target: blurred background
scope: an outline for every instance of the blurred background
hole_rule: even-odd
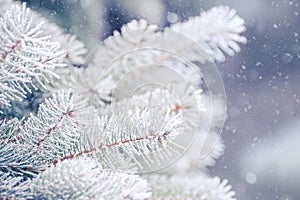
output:
[[[246,20],[247,31],[243,34],[248,38],[248,43],[242,46],[241,52],[232,58],[227,57],[227,61],[217,65],[222,74],[227,96],[228,116],[222,134],[226,147],[225,154],[217,161],[217,165],[211,168],[210,173],[229,180],[237,194],[237,199],[244,200],[261,199],[296,200],[300,199],[300,47],[299,38],[300,30],[300,0],[254,0],[250,1],[232,0],[149,0],[145,1],[137,0],[47,0],[32,0],[27,2],[32,9],[42,12],[68,32],[78,35],[85,43],[89,49],[93,49],[100,41],[112,34],[112,30],[119,30],[122,25],[134,19],[144,18],[162,27],[187,19],[191,16],[199,15],[201,11],[219,5],[227,5],[237,10],[238,14]]]

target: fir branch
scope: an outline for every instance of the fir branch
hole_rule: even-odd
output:
[[[11,120],[4,120],[0,121],[0,145],[2,145],[8,143],[14,143],[18,142],[19,138],[18,134],[20,126],[21,126],[23,120],[19,120],[15,118]]]
[[[97,93],[104,100],[112,93],[104,87],[98,87],[98,85],[106,85],[108,78],[115,86],[123,75],[141,66],[152,64],[165,65],[170,67],[182,74],[190,81],[192,85],[198,85],[202,75],[189,66],[180,62],[168,52],[162,51],[167,50],[189,59],[190,61],[203,63],[207,62],[224,61],[224,53],[231,55],[240,51],[239,43],[245,43],[247,39],[239,34],[245,31],[244,20],[237,15],[235,11],[226,6],[220,6],[202,13],[197,17],[191,18],[185,22],[175,24],[161,32],[155,25],[148,25],[145,20],[133,21],[125,25],[121,28],[121,32],[114,32],[113,36],[106,39],[102,45],[98,47],[94,57],[93,63],[86,69],[85,74],[82,78],[89,77],[89,80],[94,82],[88,90]],[[162,49],[161,51],[146,48],[157,48]],[[101,72],[101,77],[94,77]],[[115,89],[110,86],[108,88]]]
[[[201,102],[206,111],[201,113],[199,121],[200,121],[199,128],[196,132],[195,138],[192,144],[183,157],[182,157],[175,163],[171,167],[166,170],[167,173],[184,174],[190,171],[202,171],[207,172],[207,167],[215,165],[216,159],[222,156],[224,152],[225,146],[223,143],[221,136],[221,129],[223,128],[224,118],[226,115],[226,107],[225,103],[223,99],[217,96],[212,98],[204,94],[202,95]]]
[[[190,18],[184,22],[175,24],[165,31],[164,35],[165,39],[171,42],[167,44],[171,44],[178,39],[176,35],[172,38],[172,32],[174,31],[184,35],[188,37],[200,46],[198,47],[195,45],[190,46],[183,44],[178,44],[175,48],[177,52],[192,59],[194,61],[200,61],[201,63],[218,61],[219,62],[223,62],[225,58],[224,52],[225,53],[231,56],[240,51],[239,43],[246,44],[246,37],[239,35],[246,30],[243,19],[237,15],[235,10],[231,9],[227,6],[219,6],[213,8],[206,11],[201,12],[200,16]],[[194,57],[189,55],[194,54]]]
[[[0,19],[0,45],[1,43],[0,52],[0,90],[1,104],[9,105],[9,101],[11,100],[24,98],[26,93],[31,91],[30,87],[37,89],[36,83],[42,87],[46,87],[43,82],[47,81],[46,74],[55,75],[52,70],[57,67],[64,66],[57,61],[64,56],[64,52],[59,50],[59,43],[55,43],[50,40],[51,36],[45,36],[41,30],[42,23],[34,23],[33,15],[24,3],[21,7],[17,5],[6,11]]]
[[[32,199],[34,195],[32,194],[30,190],[29,181],[24,181],[22,177],[16,177],[9,173],[5,173],[0,171],[0,198],[1,200],[16,199],[24,200],[27,199]]]
[[[183,149],[178,145],[172,141],[177,135],[182,133],[180,114],[174,114],[172,115],[165,111],[154,109],[156,110],[145,110],[130,111],[126,114],[121,113],[110,117],[106,116],[98,117],[94,117],[88,125],[81,128],[82,132],[81,141],[82,146],[80,151],[76,153],[59,159],[53,162],[55,164],[60,160],[71,159],[85,155],[95,155],[97,159],[106,167],[120,170],[122,169],[131,170],[137,167],[142,170],[143,166],[150,167],[155,163],[158,164],[165,158]]]
[[[126,72],[129,65],[123,65],[123,67],[119,66],[118,68],[113,70],[106,67],[114,60],[114,59],[126,52],[141,47],[149,45],[149,40],[154,41],[158,38],[156,25],[148,25],[144,19],[140,21],[133,21],[125,25],[121,29],[121,33],[114,31],[114,35],[108,38],[104,41],[104,45],[99,46],[96,50],[96,54],[94,56],[92,64],[85,70],[80,78],[80,82],[76,89],[77,89],[82,93],[89,97],[91,104],[97,107],[101,107],[114,99],[111,95],[112,90],[115,88],[117,80],[120,78],[120,73],[123,74]],[[136,34],[132,34],[132,30],[138,31]]]
[[[240,50],[238,43],[246,43],[246,38],[239,35],[245,31],[244,20],[237,15],[235,10],[231,9],[227,6],[218,6],[207,11],[203,11],[200,16],[188,19],[186,22],[174,24],[161,33],[156,25],[148,25],[145,20],[133,21],[123,26],[120,33],[115,31],[113,35],[105,40],[103,45],[98,48],[94,60],[94,65],[103,69],[109,65],[114,59],[126,52],[143,47],[169,47],[176,52],[180,53],[187,51],[184,55],[188,53],[193,54],[193,46],[188,46],[194,44],[189,42],[184,44],[187,40],[181,41],[182,44],[173,45],[179,35],[172,36],[171,30],[177,32],[189,37],[205,51],[197,53],[197,59],[203,62],[206,61],[214,62],[210,57],[214,58],[219,61],[224,60],[224,55],[220,51],[219,47],[227,54],[232,55]],[[156,60],[167,59],[163,56],[156,58]],[[138,59],[143,59],[145,58],[139,57]],[[210,21],[213,17],[214,21]],[[119,70],[123,70],[123,68],[119,68]]]
[[[38,197],[42,197],[48,199],[55,199],[59,198],[66,199],[140,199],[145,199],[150,197],[151,195],[150,189],[146,181],[135,175],[120,173],[116,173],[104,170],[93,160],[84,158],[80,158],[57,163],[49,168],[32,181],[31,186],[32,190],[36,193]]]
[[[191,171],[197,171],[208,172],[208,167],[215,165],[216,159],[222,156],[224,152],[225,147],[219,133],[212,131],[208,133],[199,131],[196,132],[196,137],[191,146],[179,160],[171,166],[163,171],[165,173],[171,175],[171,174],[184,175]]]
[[[1,130],[2,130],[1,135],[8,132],[16,138],[15,142],[5,143],[1,143],[0,152],[0,166],[2,170],[6,170],[20,174],[24,173],[30,176],[35,176],[35,173],[43,171],[52,161],[58,158],[67,156],[73,152],[76,152],[80,142],[79,133],[77,129],[78,123],[77,119],[84,115],[83,113],[88,112],[85,102],[80,100],[70,91],[61,91],[45,101],[40,107],[37,116],[32,115],[21,124],[16,127],[12,126],[11,123],[2,123]],[[9,137],[10,140],[13,137]]]
[[[183,200],[194,199],[217,200],[235,200],[235,192],[231,190],[231,186],[229,185],[227,180],[221,180],[217,177],[211,178],[205,175],[201,174],[186,174],[182,176],[177,176],[149,175],[148,180],[152,187],[153,195],[151,199],[160,200]]]
[[[54,23],[53,23],[39,13],[35,12],[33,12],[34,17],[43,19],[44,22],[41,28],[45,35],[51,35],[51,39],[56,42],[60,43],[60,49],[62,49],[65,53],[65,55],[62,60],[63,62],[68,64],[68,66],[73,67],[78,67],[82,66],[86,63],[85,56],[87,54],[87,50],[84,43],[76,36],[68,33],[63,29]]]
[[[182,82],[174,83],[176,81],[167,81],[172,83],[172,84],[165,85],[164,88],[160,88],[148,89],[144,91],[142,90],[137,94],[118,100],[113,101],[110,105],[99,109],[101,113],[105,113],[109,115],[115,112],[121,112],[125,113],[129,110],[134,110],[137,108],[142,109],[163,107],[169,110],[169,112],[176,113],[180,113],[183,117],[183,126],[186,132],[191,131],[195,131],[198,125],[199,120],[206,114],[205,104],[204,106],[202,99],[204,95],[201,89],[195,89],[187,82]],[[116,97],[121,96],[125,96],[121,92],[125,90],[125,89],[121,88]],[[126,85],[126,90],[128,86]]]
[[[86,102],[81,102],[78,97],[75,96],[71,90],[65,91],[62,90],[58,93],[53,95],[53,97],[45,100],[45,102],[40,107],[37,116],[32,115],[29,119],[25,121],[21,134],[23,138],[28,137],[25,139],[31,141],[35,146],[41,155],[42,153],[45,160],[52,160],[58,157],[65,156],[69,152],[75,151],[76,146],[78,146],[79,138],[79,134],[77,128],[77,118],[77,113],[81,112],[82,110],[87,108]]]
[[[106,199],[194,199],[234,200],[234,193],[226,181],[215,178],[183,172],[173,176],[148,176],[154,190],[152,198],[148,183],[140,177],[122,172],[113,172],[119,170],[144,170],[164,164],[167,159],[185,150],[177,140],[179,135],[188,132],[192,132],[198,128],[198,120],[201,119],[206,126],[213,126],[212,134],[218,127],[218,123],[211,123],[206,115],[218,115],[202,108],[207,105],[202,98],[207,96],[198,89],[203,75],[192,67],[193,62],[208,62],[223,61],[226,53],[231,56],[240,51],[239,44],[247,41],[241,34],[245,30],[244,22],[234,11],[225,6],[217,7],[204,12],[199,16],[174,25],[161,31],[154,25],[149,25],[145,20],[135,21],[123,26],[120,32],[116,32],[99,47],[92,64],[86,69],[70,69],[69,67],[86,65],[83,55],[87,52],[83,44],[72,35],[66,35],[62,29],[45,19],[43,24],[35,21],[40,15],[27,9],[25,3],[21,6],[17,4],[3,14],[0,7],[0,104],[8,106],[13,99],[21,100],[26,94],[39,87],[53,86],[54,90],[70,87],[83,94],[82,98],[70,91],[61,91],[46,100],[40,107],[37,115],[30,115],[29,119],[0,121],[0,199],[18,198]],[[169,67],[184,79],[182,80],[174,76],[164,77],[162,83],[168,90],[160,88],[142,92],[129,98],[125,93],[146,80],[152,80],[158,74],[166,74],[162,67],[152,68],[151,73],[141,75],[144,69],[133,74],[130,84],[118,85],[119,80],[141,66],[151,64]],[[210,156],[202,162],[191,156],[187,158],[188,167],[173,167],[169,172],[199,169],[214,163],[214,158],[220,156],[224,147],[219,139],[217,145]],[[178,60],[175,54],[188,58],[191,63]],[[67,74],[68,78],[58,81],[59,77]],[[216,133],[207,142],[216,141]],[[197,142],[203,142],[207,138],[199,137]],[[186,141],[193,139],[188,135],[184,134]],[[182,34],[190,39],[182,40]],[[59,42],[65,51],[60,51]],[[96,159],[85,158],[86,154]],[[68,67],[64,66],[61,62],[66,62]],[[95,107],[89,109],[88,103]],[[97,164],[104,165],[104,169]],[[114,171],[107,171],[111,167]]]
[[[80,67],[84,65],[86,61],[85,60],[84,56],[87,54],[87,50],[85,47],[84,43],[78,40],[77,40],[76,36],[69,34],[62,34],[61,36],[57,36],[54,38],[53,39],[58,42],[62,45],[62,49],[66,52],[66,56],[65,58],[66,62],[73,66],[78,67]]]
[[[32,146],[22,142],[22,139],[19,134],[21,130],[21,128],[23,121],[15,119],[8,121],[1,121],[0,128],[0,171],[8,172],[12,175],[21,175],[26,174],[30,176],[34,176],[34,173],[38,171],[32,168],[32,164],[35,163],[33,158],[31,156],[31,152]]]
[[[82,72],[86,65],[85,57],[87,53],[87,50],[83,42],[79,40],[76,36],[68,33],[57,25],[51,22],[40,14],[35,12],[33,13],[36,18],[42,18],[44,22],[42,26],[41,25],[41,30],[47,35],[51,35],[51,39],[56,42],[60,43],[60,48],[65,52],[65,56],[59,59],[59,62],[65,63],[68,65],[61,67],[55,68],[54,71],[57,76],[54,76],[50,74],[45,75],[49,81],[47,84],[48,88],[44,91],[44,94],[55,93],[62,89],[74,88],[83,72]]]
[[[33,17],[36,18],[40,18],[43,23],[40,28],[44,35],[51,35],[52,42],[53,41],[58,42],[60,45],[60,49],[64,51],[65,52],[65,56],[61,59],[59,60],[64,63],[68,64],[69,67],[77,67],[84,66],[86,61],[85,58],[86,53],[87,55],[87,50],[83,42],[79,40],[80,39],[76,36],[69,33],[65,30],[56,24],[52,22],[41,14],[37,12],[33,11],[31,11]]]

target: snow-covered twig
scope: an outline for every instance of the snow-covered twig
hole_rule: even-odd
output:
[[[0,19],[0,45],[1,43],[0,52],[0,103],[2,104],[9,105],[9,101],[17,99],[20,100],[25,97],[26,93],[32,91],[30,87],[37,88],[36,83],[37,83],[41,86],[46,87],[43,81],[47,81],[46,74],[56,75],[53,71],[54,68],[63,66],[63,64],[58,62],[64,55],[63,51],[59,50],[59,43],[51,41],[51,36],[46,35],[45,36],[41,30],[42,22],[38,24],[34,23],[34,17],[24,3],[21,7],[17,5],[6,11]]]

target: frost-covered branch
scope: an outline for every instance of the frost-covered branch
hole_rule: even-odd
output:
[[[52,166],[45,171],[32,181],[31,186],[32,190],[38,197],[42,197],[48,199],[55,199],[59,198],[66,199],[110,199],[114,200],[121,199],[145,199],[150,197],[151,195],[150,189],[146,180],[144,180],[136,175],[121,173],[117,173],[104,170],[93,160],[85,158],[79,158],[81,159],[76,159],[60,162]]]
[[[17,121],[14,123],[19,123],[18,128],[10,123],[3,123],[3,130],[10,130],[12,136],[7,137],[0,149],[0,153],[2,156],[0,160],[0,166],[12,172],[34,176],[34,173],[42,171],[51,163],[56,163],[60,160],[70,159],[87,155],[96,154],[99,160],[107,166],[120,169],[126,168],[130,168],[134,165],[142,169],[144,165],[150,166],[175,152],[182,148],[171,140],[178,135],[183,133],[181,113],[174,112],[173,107],[162,109],[161,108],[145,109],[141,110],[137,108],[133,110],[109,116],[104,116],[98,117],[89,110],[85,100],[84,102],[70,91],[66,92],[62,91],[47,100],[40,107],[36,116],[32,115],[21,124]],[[151,153],[156,153],[153,158]],[[136,159],[138,155],[141,159]]]
[[[29,181],[24,181],[22,177],[16,177],[13,175],[9,173],[5,173],[1,171],[0,172],[0,199],[6,200],[7,199],[32,199],[34,195],[32,193],[30,190]]]
[[[80,100],[70,91],[62,91],[45,101],[40,107],[36,116],[32,115],[22,123],[15,120],[11,122],[3,122],[1,128],[1,135],[3,135],[4,140],[1,139],[0,156],[0,167],[9,171],[16,173],[24,173],[31,176],[35,173],[41,171],[51,163],[55,159],[66,156],[73,152],[76,152],[79,145],[79,132],[77,129],[77,119],[82,114],[88,111],[85,102]],[[17,123],[17,127],[13,125]]]
[[[216,61],[221,62],[225,60],[225,54],[232,56],[236,53],[240,51],[239,43],[246,44],[246,37],[239,35],[246,30],[243,19],[237,15],[235,10],[231,9],[227,6],[219,6],[213,8],[206,11],[201,12],[200,16],[190,18],[184,22],[175,24],[165,31],[163,37],[166,37],[165,40],[170,40],[170,44],[172,44],[171,40],[176,41],[176,35],[172,38],[172,31],[174,31],[184,35],[191,39],[200,46],[200,50],[196,45],[192,46],[187,46],[184,44],[179,44],[173,49],[178,49],[178,52],[189,57],[191,57],[187,54],[194,54],[192,59],[196,61],[200,61],[202,63],[207,62],[212,62]]]
[[[120,170],[123,169],[130,170],[137,167],[141,169],[145,166],[151,167],[154,163],[158,164],[164,158],[166,158],[173,153],[177,153],[182,147],[174,142],[172,140],[183,131],[181,125],[182,121],[179,114],[170,114],[168,111],[155,109],[147,109],[143,110],[135,109],[137,110],[128,111],[128,113],[122,113],[111,116],[94,117],[90,124],[84,128],[81,128],[82,132],[82,141],[83,149],[77,153],[60,159],[61,160],[71,159],[85,155],[95,155],[97,159],[106,167]]]
[[[217,177],[211,178],[199,173],[197,174],[186,174],[182,176],[176,176],[152,175],[148,175],[148,180],[151,186],[153,193],[152,199],[159,200],[171,200],[194,199],[217,200],[235,200],[235,192],[231,191],[231,186],[229,185],[227,180],[221,180]]]
[[[148,185],[147,181],[136,175],[114,172],[102,169],[96,161],[88,158],[83,157],[78,159],[68,160],[53,165],[31,180],[24,181],[22,177],[15,177],[9,173],[0,172],[0,199],[55,199],[59,198],[66,199],[128,199],[146,199],[151,197],[151,190]]]
[[[203,96],[201,89],[195,89],[190,85],[186,85],[186,83],[182,82],[174,84],[174,80],[169,82],[173,82],[173,84],[168,85],[163,88],[158,87],[153,89],[148,89],[144,91],[141,90],[138,94],[133,95],[129,97],[114,101],[108,106],[104,107],[101,111],[103,113],[126,112],[129,110],[133,110],[137,108],[143,109],[152,108],[159,108],[163,107],[168,109],[170,111],[168,112],[179,113],[182,115],[183,125],[185,132],[194,131],[197,126],[197,123],[201,117],[202,114],[203,116],[206,112],[206,108],[205,108],[202,100]],[[122,87],[120,90],[122,91]]]
[[[9,172],[11,176],[14,175],[21,175],[26,174],[30,176],[34,175],[37,170],[33,168],[36,158],[32,158],[31,155],[32,145],[28,144],[22,142],[22,139],[19,134],[21,131],[21,127],[23,122],[16,119],[8,121],[1,121],[0,128],[0,167],[1,171]]]
[[[7,143],[16,142],[19,140],[18,134],[21,123],[22,125],[22,120],[14,119],[10,120],[4,120],[0,121],[0,144],[3,145]]]
[[[200,74],[183,64],[179,62],[165,50],[171,51],[176,54],[187,58],[191,61],[205,63],[205,62],[224,61],[224,54],[232,55],[236,52],[240,52],[239,43],[245,43],[247,39],[239,34],[245,31],[244,20],[237,15],[235,11],[226,6],[220,6],[203,12],[197,17],[191,18],[184,22],[175,24],[161,32],[157,26],[148,24],[145,20],[133,21],[123,26],[120,32],[115,31],[113,35],[105,40],[102,45],[98,47],[91,65],[85,70],[85,74],[82,78],[88,77],[91,84],[87,89],[93,96],[96,92],[105,102],[111,94],[109,88],[113,88],[121,78],[125,74],[141,66],[152,64],[172,66],[180,73],[185,74],[194,86],[202,78]],[[99,85],[106,86],[104,91]],[[101,74],[101,76],[96,76],[94,74]],[[107,83],[111,83],[108,87]],[[194,77],[199,74],[200,76]]]
[[[205,112],[202,112],[199,121],[201,122],[200,127],[202,128],[196,131],[195,139],[190,147],[186,152],[184,156],[182,157],[175,163],[169,168],[165,170],[168,174],[173,173],[180,174],[184,174],[190,171],[207,171],[207,167],[215,165],[216,159],[223,155],[225,147],[221,137],[220,130],[223,126],[224,118],[226,114],[226,107],[225,103],[223,99],[219,97],[215,97],[212,102],[208,96],[202,96],[201,102],[205,108]]]
[[[245,29],[243,20],[231,9],[226,6],[220,6],[201,13],[201,15],[173,25],[163,30],[154,25],[149,25],[145,20],[133,21],[123,26],[120,32],[115,31],[113,35],[105,40],[95,54],[91,64],[84,57],[87,52],[83,43],[56,25],[20,4],[9,1],[2,6],[13,6],[3,13],[0,6],[0,106],[14,105],[11,101],[20,100],[33,90],[43,88],[56,93],[41,104],[37,113],[25,118],[0,121],[0,199],[26,199],[30,198],[43,199],[184,199],[233,200],[235,195],[226,181],[204,175],[206,167],[214,164],[214,160],[223,153],[224,146],[218,134],[225,116],[226,107],[222,99],[214,98],[212,103],[203,81],[203,76],[195,64],[209,62],[224,61],[226,53],[231,56],[240,51],[239,44],[247,42],[241,34]],[[151,174],[146,176],[149,183],[141,177],[127,172],[147,171],[170,164],[169,159],[173,161],[181,155],[192,142],[194,134],[198,135],[195,144],[179,162],[155,175]],[[210,154],[202,160],[198,157],[203,151]]]
[[[82,42],[76,39],[74,35],[67,34],[58,26],[50,22],[39,14],[26,8],[26,4],[20,5],[16,2],[12,2],[7,5],[9,9],[4,12],[0,22],[1,29],[0,36],[0,41],[1,45],[0,50],[1,55],[0,60],[0,104],[5,105],[10,105],[11,100],[20,100],[26,97],[27,93],[38,87],[50,89],[56,91],[60,89],[73,87],[75,81],[71,81],[81,73],[71,68],[83,65],[85,62],[84,56],[87,52]],[[33,19],[41,19],[41,21],[37,21]]]
[[[79,138],[78,140],[79,135],[77,131],[76,118],[77,113],[87,108],[86,102],[80,102],[79,98],[70,90],[66,91],[61,91],[58,93],[53,95],[52,98],[46,99],[44,103],[40,107],[38,112],[36,116],[31,115],[29,119],[25,121],[21,134],[24,140],[31,141],[38,149],[42,153],[45,158],[53,159],[57,157],[66,155],[67,152],[70,151],[78,145]],[[49,151],[53,155],[51,156],[49,155]]]
[[[184,22],[175,24],[161,33],[156,25],[148,25],[145,20],[133,21],[123,26],[120,32],[115,31],[114,35],[105,40],[103,45],[98,48],[94,62],[95,66],[104,68],[117,57],[128,51],[143,47],[164,47],[168,46],[172,49],[179,53],[186,51],[191,53],[195,53],[191,47],[192,43],[183,43],[186,41],[176,42],[174,46],[174,39],[178,39],[178,35],[175,34],[172,38],[172,31],[182,34],[190,38],[202,48],[205,52],[198,52],[197,57],[200,60],[213,62],[213,59],[220,61],[224,60],[224,54],[220,51],[221,49],[226,53],[230,55],[240,51],[238,43],[245,43],[247,39],[239,34],[245,31],[244,20],[237,15],[235,10],[231,9],[227,6],[218,6],[207,11],[203,11],[200,16],[191,18]],[[140,60],[145,58],[136,58]],[[209,54],[204,56],[203,53]]]
[[[33,16],[24,3],[22,6],[14,6],[5,12],[3,16],[0,19],[0,89],[0,103],[2,104],[9,105],[9,101],[16,99],[20,100],[25,97],[26,93],[31,91],[32,86],[35,90],[37,87],[36,83],[46,88],[44,81],[48,81],[45,74],[55,75],[53,69],[64,65],[57,61],[64,56],[64,52],[59,50],[60,44],[51,41],[51,36],[44,35],[41,29],[42,23],[35,23]]]

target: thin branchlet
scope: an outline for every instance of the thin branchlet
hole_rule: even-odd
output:
[[[139,137],[132,139],[128,139],[121,141],[116,142],[109,144],[100,143],[98,146],[90,149],[81,151],[78,153],[70,155],[67,156],[58,160],[55,160],[51,163],[56,164],[60,161],[62,161],[75,158],[89,154],[96,151],[100,151],[104,149],[105,148],[110,148],[118,146],[123,144],[134,143],[138,141],[157,140],[161,145],[162,143],[162,137],[165,141],[167,138],[167,136],[172,132],[170,131],[164,131],[162,135],[160,134],[150,133],[152,134],[143,137]]]
[[[54,70],[65,65],[59,61],[65,56],[65,53],[59,49],[60,47],[59,43],[52,41],[50,36],[41,30],[44,23],[33,20],[35,15],[27,8],[25,2],[22,6],[16,5],[7,10],[0,19],[0,26],[1,30],[0,35],[0,105],[10,106],[10,101],[20,100],[26,97],[26,94],[38,89],[39,87],[46,88],[49,76],[57,76]]]
[[[0,62],[4,62],[4,61],[9,54],[13,52],[16,48],[20,47],[19,44],[20,46],[22,39],[25,37],[23,36],[22,35],[21,39],[16,41],[14,45],[8,47],[8,50],[4,51],[1,56]],[[17,74],[17,71],[16,72]]]
[[[58,118],[57,122],[53,127],[49,128],[44,137],[40,139],[36,145],[38,146],[38,147],[42,145],[42,144],[46,139],[46,138],[50,137],[50,136],[59,126],[65,116],[70,116],[71,118],[72,114],[72,111],[66,111],[68,112],[63,112],[61,116]]]

